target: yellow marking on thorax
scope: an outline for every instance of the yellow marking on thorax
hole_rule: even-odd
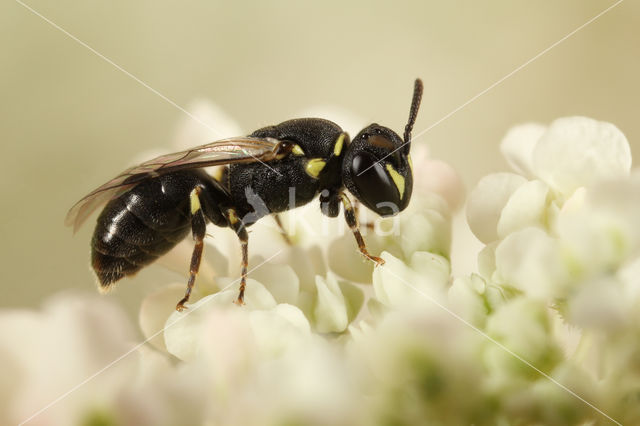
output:
[[[400,199],[402,199],[404,195],[405,185],[405,181],[404,177],[399,174],[393,167],[390,163],[385,166],[398,190],[400,195]]]
[[[295,144],[291,152],[295,155],[301,156],[305,155],[304,151],[302,149],[299,145]]]
[[[191,214],[193,215],[198,212],[201,208],[201,206],[198,194],[199,194],[200,190],[199,188],[195,188],[191,191],[190,196],[190,204]]]
[[[321,158],[313,158],[308,160],[305,166],[305,170],[308,175],[315,179],[317,179],[320,173],[323,169],[327,163]]]
[[[341,153],[343,147],[345,136],[346,135],[343,131],[337,139],[334,146],[334,155],[338,157]]]

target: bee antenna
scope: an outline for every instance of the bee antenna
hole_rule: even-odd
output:
[[[407,146],[407,153],[409,149],[409,145],[411,141],[411,132],[416,119],[420,104],[423,92],[423,83],[418,77],[415,81],[412,101],[410,110],[408,123],[405,127],[404,136],[404,141]]]

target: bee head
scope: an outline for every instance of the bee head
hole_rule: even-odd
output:
[[[411,131],[417,115],[422,93],[422,82],[417,78],[415,85],[412,104],[408,123],[405,128],[404,141],[399,135],[389,128],[374,123],[362,130],[353,140],[348,147],[344,160],[344,183],[348,190],[364,205],[381,216],[393,216],[406,208],[410,200],[413,186],[412,171],[410,156],[410,145]]]

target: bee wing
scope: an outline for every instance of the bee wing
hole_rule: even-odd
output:
[[[91,192],[75,204],[68,212],[65,219],[65,225],[74,227],[74,233],[94,211],[103,204],[129,190],[144,180],[164,174],[181,170],[239,163],[266,162],[273,160],[278,155],[282,154],[283,142],[273,138],[243,137],[235,137],[217,141],[184,151],[163,155],[130,168]]]

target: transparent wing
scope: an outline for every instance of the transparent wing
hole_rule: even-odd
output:
[[[285,143],[273,138],[241,137],[234,137],[210,143],[184,151],[163,155],[130,168],[91,192],[75,204],[69,211],[65,219],[65,225],[74,227],[74,233],[96,209],[110,200],[119,196],[144,180],[180,170],[238,163],[267,162],[274,159],[285,151]]]

